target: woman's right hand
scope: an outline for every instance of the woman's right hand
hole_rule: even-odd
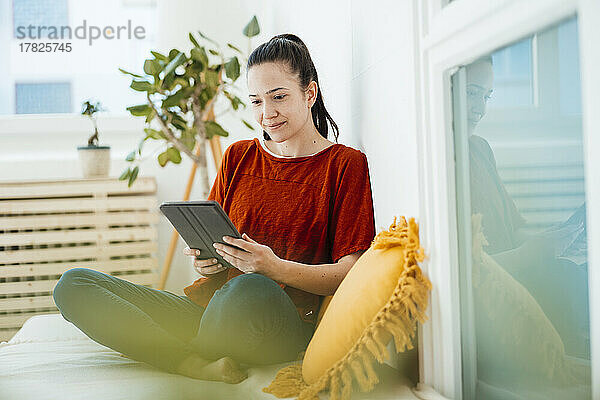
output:
[[[216,274],[228,268],[219,263],[217,259],[213,258],[203,258],[201,255],[201,251],[196,249],[191,249],[187,246],[183,251],[185,255],[192,256],[193,258],[193,265],[197,272],[204,276],[209,275]]]

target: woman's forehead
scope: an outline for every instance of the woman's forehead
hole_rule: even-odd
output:
[[[289,73],[282,65],[273,63],[266,63],[264,64],[254,65],[248,70],[247,81],[248,89],[250,95],[264,95],[269,91],[276,88],[281,88],[294,89],[299,85],[293,74]]]

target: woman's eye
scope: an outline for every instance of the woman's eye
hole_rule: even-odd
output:
[[[261,102],[257,100],[254,101],[252,101],[252,104],[258,104]]]
[[[278,100],[282,99],[287,95],[278,95],[276,96],[273,97]]]

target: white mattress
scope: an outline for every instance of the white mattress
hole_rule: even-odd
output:
[[[286,363],[250,368],[247,379],[236,385],[194,379],[164,372],[146,364],[123,357],[117,352],[99,344],[90,339],[74,325],[64,319],[61,314],[31,316],[10,341],[0,343],[0,399],[40,400],[45,399],[83,399],[87,400],[140,399],[191,399],[195,400],[208,399],[263,399],[276,400],[275,396],[262,392],[262,388],[268,386],[279,369],[292,363]],[[417,399],[410,388],[410,381],[389,365],[384,364],[375,366],[381,381],[371,393],[361,393],[357,388],[352,398],[380,400]],[[321,392],[320,399],[328,399],[327,392]]]

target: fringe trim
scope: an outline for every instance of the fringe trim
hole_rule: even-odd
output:
[[[295,397],[299,400],[319,400],[318,393],[329,388],[330,400],[350,400],[353,389],[353,380],[356,380],[362,392],[370,392],[379,381],[372,365],[373,359],[382,364],[389,355],[386,347],[392,337],[398,352],[413,348],[412,342],[414,338],[417,321],[423,323],[428,319],[425,313],[427,307],[428,293],[433,285],[422,273],[417,263],[425,258],[424,250],[420,245],[418,234],[418,226],[413,217],[408,224],[402,215],[400,224],[396,223],[396,216],[388,231],[382,231],[374,239],[371,246],[375,249],[386,249],[401,245],[404,249],[403,271],[391,297],[365,329],[355,345],[350,349],[346,355],[332,366],[314,384],[308,385],[302,378],[302,361],[281,369],[269,386],[262,389],[263,392],[270,393],[279,398]]]

